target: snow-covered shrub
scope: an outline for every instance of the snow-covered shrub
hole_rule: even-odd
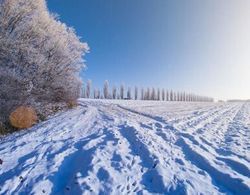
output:
[[[68,27],[59,21],[55,15],[49,13],[46,4],[45,0],[0,0],[0,121],[5,122],[9,115],[17,106],[30,104],[38,110],[49,103],[65,103],[69,101],[74,100],[79,97],[82,85],[79,73],[81,69],[85,67],[84,63],[83,56],[88,50],[87,43],[82,43],[76,35],[74,29]]]

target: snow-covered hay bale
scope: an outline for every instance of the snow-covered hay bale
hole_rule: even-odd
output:
[[[32,107],[25,106],[21,106],[16,109],[16,110],[11,113],[9,119],[12,126],[19,129],[28,128],[35,124],[37,122],[38,118],[36,112]]]

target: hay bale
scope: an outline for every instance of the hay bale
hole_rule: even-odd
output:
[[[69,109],[71,109],[75,107],[77,107],[78,104],[77,101],[73,100],[71,100],[67,102],[67,105]]]
[[[36,123],[38,119],[37,115],[35,111],[32,107],[26,106],[21,106],[16,109],[16,110],[11,113],[9,117],[10,123],[13,127],[20,129],[28,128],[32,126]]]

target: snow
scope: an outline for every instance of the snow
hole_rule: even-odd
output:
[[[81,99],[77,108],[60,114],[27,130],[22,131],[0,138],[0,159],[4,160],[0,167],[0,194],[150,194],[154,193],[159,194],[250,194],[250,103],[205,103],[148,101],[90,100]]]

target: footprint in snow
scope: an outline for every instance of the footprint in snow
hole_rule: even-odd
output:
[[[185,165],[182,159],[177,158],[176,157],[175,162],[183,166],[184,165]]]
[[[155,123],[155,126],[158,128],[162,128],[162,125],[159,123]]]
[[[200,171],[199,169],[198,174],[205,176],[206,176],[206,175],[205,171],[201,170]]]
[[[19,178],[20,182],[24,182],[24,179],[21,175]]]
[[[118,189],[122,188],[121,187],[121,185],[119,185],[115,188]]]
[[[132,166],[135,164],[136,160],[135,161],[134,157],[131,163]]]

